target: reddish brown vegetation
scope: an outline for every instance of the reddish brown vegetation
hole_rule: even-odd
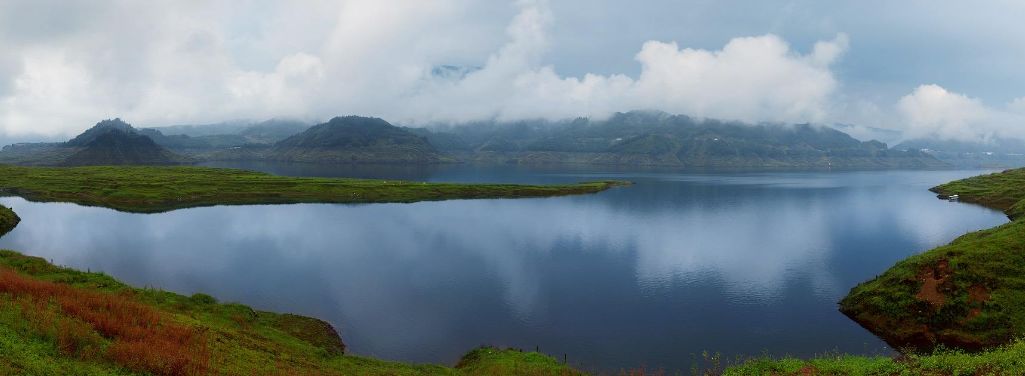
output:
[[[37,329],[56,339],[60,351],[65,354],[85,358],[102,356],[107,359],[130,369],[161,375],[190,375],[206,373],[209,356],[206,335],[195,328],[173,322],[153,308],[134,301],[129,296],[93,292],[62,284],[34,279],[0,267],[0,293],[10,294]],[[104,351],[101,336],[111,341]]]

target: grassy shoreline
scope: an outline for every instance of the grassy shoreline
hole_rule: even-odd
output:
[[[950,182],[933,188],[941,199],[957,194],[962,201],[983,205],[1007,213],[1012,222],[1000,226],[963,235],[948,244],[902,260],[878,277],[854,287],[840,303],[841,311],[895,347],[916,351],[929,351],[939,346],[969,350],[980,350],[1003,345],[1025,334],[1025,251],[1025,220],[1022,216],[1025,205],[1025,169],[1017,169]]]
[[[246,375],[250,374],[373,375],[480,375],[489,374],[532,375],[576,375],[580,373],[548,356],[538,353],[482,348],[468,352],[455,367],[407,364],[348,355],[338,333],[326,322],[302,316],[257,311],[243,305],[218,303],[213,297],[201,294],[186,296],[164,291],[131,287],[101,273],[88,273],[55,266],[40,258],[27,256],[12,251],[0,250],[0,355],[0,374],[155,375]]]
[[[87,273],[53,265],[42,259],[0,249],[0,355],[0,374],[155,375],[240,375],[244,374],[375,375],[581,375],[585,374],[541,353],[483,347],[468,352],[453,366],[400,363],[344,354],[346,349],[335,329],[323,321],[301,316],[258,311],[239,304],[218,302],[205,294],[186,296],[164,291],[130,287],[102,273]],[[939,351],[926,355],[912,355],[902,358],[831,355],[805,360],[793,358],[754,358],[710,373],[729,375],[951,375],[1010,374],[1025,368],[1025,342],[1018,341],[977,355],[956,351]],[[663,371],[635,369],[614,374],[665,375]]]
[[[622,181],[604,181],[554,185],[484,184],[427,183],[417,182],[355,179],[285,177],[250,171],[217,168],[189,167],[112,166],[92,167],[25,167],[0,165],[0,194],[20,196],[31,201],[68,202],[90,206],[100,206],[128,212],[153,213],[200,206],[312,203],[404,203],[455,199],[512,198],[547,197],[596,193],[613,187],[630,184]]]
[[[764,358],[754,359],[726,370],[725,375],[803,375],[812,374],[845,375],[987,375],[1022,374],[1025,370],[1025,269],[1025,169],[1016,169],[946,183],[930,189],[942,199],[957,194],[960,200],[1003,211],[1012,219],[1010,223],[964,235],[945,245],[902,260],[879,276],[856,286],[839,304],[842,312],[905,354],[898,358],[853,356],[841,354],[804,360],[792,358]]]
[[[169,374],[273,374],[458,375],[471,374],[576,375],[581,373],[543,354],[485,348],[470,351],[456,366],[414,365],[346,355],[339,335],[329,325],[317,319],[259,311],[237,304],[221,304],[203,293],[188,297],[168,292],[133,288],[100,273],[85,273],[51,265],[44,260],[0,250],[0,354],[0,373],[66,373],[71,370],[86,375]],[[942,198],[958,193],[962,200],[1006,211],[1012,223],[964,235],[949,244],[903,260],[878,277],[854,287],[840,304],[841,311],[896,347],[914,350],[899,358],[837,354],[807,359],[758,357],[721,369],[724,375],[920,375],[1017,374],[1025,367],[1025,260],[1025,168],[951,182],[931,189]],[[113,301],[115,308],[157,317],[145,337],[131,338],[132,329],[105,331],[93,322],[116,312],[82,316],[74,301]],[[338,179],[311,179],[337,181],[341,185],[367,182]],[[59,186],[49,191],[52,196],[68,195]],[[140,207],[137,203],[126,210],[159,207],[152,203]],[[144,348],[162,349],[158,355],[148,354]],[[90,199],[109,207],[110,202],[95,198]],[[604,190],[618,183],[604,182]],[[0,209],[0,225],[7,214]],[[200,359],[199,364],[181,359]],[[245,176],[249,172],[228,170]],[[256,180],[270,175],[256,174]],[[58,326],[62,331],[46,330]]]
[[[429,364],[418,365],[347,355],[340,335],[327,322],[303,316],[258,311],[236,303],[222,304],[206,294],[186,296],[164,291],[134,288],[101,273],[89,273],[55,266],[42,259],[0,249],[0,355],[0,374],[163,375],[242,374],[381,375],[576,375],[581,373],[541,353],[483,347],[470,351],[453,367]],[[435,184],[347,179],[287,178],[239,170],[187,167],[112,167],[48,168],[0,166],[0,189],[36,201],[62,201],[106,207],[132,212],[156,212],[207,205],[316,202],[345,203],[403,202],[446,199],[542,197],[598,192],[625,183],[607,182],[556,185],[466,184]],[[0,236],[15,227],[20,219],[13,211],[0,205]]]

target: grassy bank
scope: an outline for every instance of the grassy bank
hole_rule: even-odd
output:
[[[997,375],[1025,373],[1025,298],[1025,168],[955,181],[932,188],[942,199],[957,194],[962,201],[979,204],[1006,212],[1013,222],[998,227],[967,234],[948,244],[901,261],[881,275],[854,288],[840,303],[841,311],[896,347],[908,350],[906,355],[899,358],[840,355],[826,356],[808,360],[757,358],[726,370],[725,375]]]
[[[10,209],[1,205],[0,206],[0,236],[4,235],[14,229],[20,221],[20,218]]]
[[[204,374],[227,375],[478,375],[499,374],[522,375],[573,375],[578,373],[543,354],[485,348],[470,351],[455,367],[406,364],[345,355],[345,346],[331,326],[319,320],[293,315],[256,311],[240,304],[220,304],[212,297],[199,294],[189,297],[162,291],[133,288],[102,274],[82,272],[54,266],[39,258],[25,256],[11,251],[0,252],[0,374],[56,375],[61,374],[92,375],[195,375]]]
[[[945,198],[955,194],[959,195],[961,201],[979,204],[984,206],[1003,211],[1013,220],[1025,215],[1025,169],[1013,169],[999,173],[983,175],[951,182],[934,187],[930,190],[938,194],[940,198]]]
[[[939,350],[927,355],[917,355],[913,354],[903,358],[879,357],[870,357],[843,355],[825,356],[809,360],[790,358],[761,358],[750,360],[740,365],[726,369],[723,374],[729,376],[798,375],[875,375],[882,376],[905,375],[910,376],[927,375],[936,376],[959,375],[1019,375],[1025,372],[1025,342],[1015,341],[1009,344],[981,353],[966,353],[962,351]]]
[[[219,205],[310,203],[364,203],[409,202],[458,199],[543,197],[595,193],[626,183],[610,181],[557,185],[475,184],[432,183],[374,180],[284,177],[242,170],[194,167],[127,167],[119,166],[63,168],[0,166],[0,192],[10,195],[17,195],[33,201],[55,201],[107,207],[128,212],[159,212],[191,207]]]
[[[881,275],[854,288],[840,303],[841,311],[894,346],[914,350],[929,351],[939,345],[970,350],[979,350],[1005,344],[1025,334],[1025,219],[1021,215],[1025,206],[1025,168],[956,181],[933,188],[943,198],[957,193],[963,201],[976,203],[1004,211],[1012,218],[1012,222],[998,227],[967,234],[948,244],[901,261]]]

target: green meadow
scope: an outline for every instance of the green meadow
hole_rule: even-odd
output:
[[[479,199],[545,197],[596,193],[627,182],[608,181],[553,185],[483,184],[430,183],[386,180],[287,177],[242,170],[194,167],[120,166],[81,167],[36,167],[0,166],[0,193],[20,196],[33,201],[58,202],[70,202],[83,205],[106,207],[129,212],[160,212],[184,208],[217,205],[287,204],[298,203],[402,203],[456,199]]]

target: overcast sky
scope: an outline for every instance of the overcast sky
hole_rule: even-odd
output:
[[[843,123],[902,130],[910,137],[931,135],[970,140],[1025,135],[1025,1],[938,2],[934,1],[817,1],[525,0],[508,2],[459,0],[233,1],[94,1],[0,0],[0,131],[5,138],[68,137],[105,118],[120,117],[136,125],[149,126],[284,117],[318,120],[345,114],[373,115],[404,124],[483,119],[602,117],[619,110],[654,109],[695,116],[747,121]]]

